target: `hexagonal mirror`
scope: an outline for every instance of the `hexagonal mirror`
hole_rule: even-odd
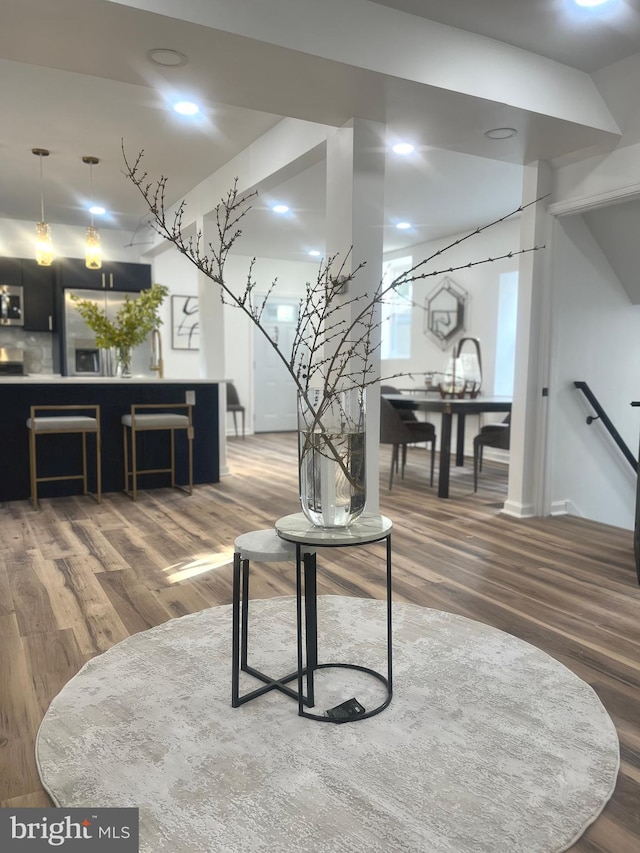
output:
[[[432,337],[440,346],[444,350],[451,346],[457,336],[464,332],[465,328],[466,312],[468,293],[447,276],[441,280],[427,297],[425,301],[425,333]]]

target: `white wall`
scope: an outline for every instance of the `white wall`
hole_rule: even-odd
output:
[[[581,394],[573,385],[574,379],[587,382],[634,455],[637,455],[640,409],[630,407],[630,401],[640,399],[638,377],[640,373],[640,306],[631,305],[628,297],[594,240],[580,215],[557,217],[553,230],[552,317],[552,376],[549,404],[549,469],[551,508],[620,527],[633,528],[636,475],[602,425],[597,421],[590,426],[585,424],[586,416],[593,413]]]
[[[245,410],[247,432],[252,432],[254,420],[253,347],[254,324],[240,309],[227,305],[224,310],[225,336],[225,377],[233,380]],[[275,293],[283,297],[302,297],[307,282],[315,280],[318,272],[318,263],[282,261],[260,258],[255,263],[253,274],[257,294],[266,294],[273,280],[278,278]],[[243,256],[230,256],[227,265],[227,276],[230,284],[238,294],[244,289],[251,258]],[[229,434],[234,430],[230,419],[226,427]]]
[[[194,378],[200,376],[199,363],[199,352],[195,350],[172,350],[172,332],[171,295],[198,296],[197,268],[170,244],[153,259],[153,282],[168,286],[170,293],[161,306],[160,315],[163,322],[161,329],[165,378]]]
[[[254,324],[240,309],[231,305],[224,305],[225,345],[224,364],[217,366],[217,377],[233,380],[244,408],[247,433],[253,432],[254,398],[253,371],[253,346]],[[277,279],[276,292],[281,297],[302,297],[307,282],[315,280],[319,264],[257,258],[253,272],[257,295],[266,293],[274,279]],[[153,259],[153,281],[169,286],[170,294],[198,296],[198,279],[196,267],[171,245]],[[171,297],[169,296],[161,308],[165,377],[170,378],[198,377],[200,369],[199,352],[175,350],[171,349]],[[226,270],[227,281],[234,292],[240,293],[245,289],[251,257],[232,255],[227,259]],[[233,434],[233,423],[230,415],[227,420],[227,434]],[[201,318],[201,334],[207,334],[206,318]],[[218,287],[212,282],[207,282],[213,289]]]

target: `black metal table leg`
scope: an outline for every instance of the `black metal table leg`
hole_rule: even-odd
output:
[[[239,634],[240,630],[239,623],[240,593],[240,554],[236,552],[234,555],[233,570],[232,616],[232,707],[238,707],[239,703],[239,673],[240,659],[239,648],[240,638]]]
[[[466,414],[462,412],[457,412],[457,431],[456,454],[456,466],[460,467],[464,466],[464,455],[465,433]]]
[[[452,415],[451,410],[447,411],[442,411],[441,427],[440,450],[440,461],[438,485],[438,498],[449,498],[450,461],[451,445]]]

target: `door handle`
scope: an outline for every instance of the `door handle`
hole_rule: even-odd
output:
[[[106,277],[105,273],[102,273],[101,275],[102,285],[102,289],[106,289]]]
[[[110,283],[109,286],[112,290],[113,288],[113,273],[110,273],[109,275],[109,279]]]

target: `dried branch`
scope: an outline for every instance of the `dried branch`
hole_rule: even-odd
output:
[[[319,451],[339,462],[345,475],[350,478],[322,420],[339,398],[340,392],[355,392],[362,396],[367,387],[379,381],[373,359],[379,348],[378,335],[381,320],[376,319],[378,309],[387,294],[404,284],[508,258],[543,248],[537,246],[437,270],[425,270],[426,265],[471,238],[523,211],[540,200],[524,204],[513,211],[451,242],[421,261],[386,285],[381,281],[372,294],[346,296],[347,287],[364,267],[364,262],[349,270],[351,251],[345,257],[331,256],[321,262],[315,282],[307,283],[304,297],[300,300],[298,317],[290,352],[283,352],[267,330],[262,320],[266,303],[277,284],[277,279],[271,282],[266,295],[258,305],[255,301],[254,258],[250,263],[243,292],[237,293],[226,282],[225,267],[229,254],[242,235],[242,222],[251,209],[251,201],[257,193],[239,193],[237,179],[215,208],[216,243],[209,242],[205,251],[202,233],[186,239],[183,234],[185,202],[180,203],[172,217],[168,216],[165,204],[167,179],[163,176],[152,182],[142,168],[143,150],[132,163],[128,160],[123,146],[125,173],[140,193],[152,216],[151,225],[159,235],[170,242],[199,270],[219,286],[222,301],[243,311],[267,339],[292,378],[298,393],[312,416],[301,453],[301,459],[316,433],[320,432],[327,439]],[[390,379],[403,375],[399,373],[385,378]]]

